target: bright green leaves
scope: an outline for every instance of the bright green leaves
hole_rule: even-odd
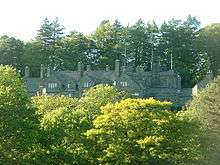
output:
[[[34,105],[38,108],[37,112],[41,115],[47,114],[49,112],[56,109],[64,107],[69,109],[72,108],[76,107],[78,104],[77,100],[78,99],[64,96],[35,96],[37,97],[32,97],[32,101]]]
[[[108,85],[98,85],[86,91],[82,97],[78,99],[64,96],[47,96],[33,97],[31,102],[27,96],[26,91],[21,81],[13,69],[1,66],[0,72],[3,76],[0,80],[0,103],[1,123],[0,150],[4,163],[12,163],[16,162],[30,164],[34,162],[38,164],[143,164],[179,164],[198,159],[199,157],[199,143],[198,138],[200,130],[196,122],[184,112],[174,112],[170,110],[173,103],[159,101],[152,98],[146,99],[136,99],[128,98],[128,94]]]
[[[97,117],[94,121],[94,127],[86,132],[87,137],[94,140],[101,150],[97,155],[99,160],[103,163],[108,163],[114,161],[115,164],[127,163],[131,164],[142,163],[140,164],[149,163],[158,163],[158,164],[178,162],[180,163],[195,158],[184,154],[185,149],[189,152],[193,152],[197,150],[195,138],[189,142],[185,142],[190,135],[191,134],[183,135],[190,124],[180,118],[173,112],[169,110],[172,103],[157,101],[151,98],[152,99],[126,99],[114,104],[108,104],[104,107],[102,107],[102,114]],[[191,150],[192,146],[195,147]]]
[[[27,95],[26,90],[19,76],[14,69],[8,66],[4,66],[0,65],[0,76],[1,74],[0,81],[0,147],[1,157],[0,159],[1,163],[10,163],[12,164],[22,162],[30,161],[30,159],[35,140],[37,139],[37,133],[36,135],[38,121],[34,109],[30,106],[30,101]]]
[[[94,142],[87,138],[84,134],[85,132],[93,127],[92,124],[93,119],[100,114],[100,107],[105,105],[108,103],[113,103],[118,101],[126,97],[125,93],[118,90],[113,87],[105,85],[99,85],[86,91],[84,95],[79,99],[63,96],[53,96],[55,97],[47,96],[33,97],[32,100],[33,103],[37,109],[37,113],[40,115],[41,127],[41,132],[42,136],[41,143],[43,146],[43,150],[41,154],[47,153],[48,158],[41,163],[48,163],[55,162],[71,164],[92,164],[98,160],[94,158],[98,149],[94,144]]]

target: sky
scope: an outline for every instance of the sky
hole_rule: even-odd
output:
[[[172,18],[180,19],[184,20],[187,16],[189,14],[196,17],[200,21],[202,27],[212,23],[220,23],[220,0],[0,0],[0,35],[7,35],[15,37],[25,41],[28,41],[32,39],[36,36],[38,30],[43,22],[44,18],[47,17],[51,20],[58,16],[61,25],[65,27],[66,34],[67,32],[75,30],[88,34],[94,31],[101,21],[107,19],[113,21],[117,18],[123,25],[134,24],[140,17],[146,22],[154,20],[157,24],[161,24],[165,20],[169,20]]]

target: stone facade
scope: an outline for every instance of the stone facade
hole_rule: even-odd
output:
[[[120,66],[120,61],[116,59],[115,64],[115,69],[111,71],[108,65],[105,70],[92,70],[90,66],[86,66],[86,71],[82,63],[78,63],[78,69],[75,71],[53,71],[50,67],[46,67],[41,65],[40,77],[36,78],[30,76],[30,71],[29,67],[25,67],[25,74],[24,78],[28,91],[31,96],[43,94],[54,95],[64,95],[78,97],[82,94],[84,90],[90,87],[94,86],[98,84],[106,84],[113,85],[122,90],[124,90],[130,93],[135,97],[153,97],[158,99],[171,101],[175,102],[179,106],[184,105],[185,102],[191,98],[192,94],[192,89],[181,89],[181,77],[176,73],[172,70],[162,70],[159,62],[153,62],[151,67],[151,71],[146,71],[141,67],[132,68],[127,66]]]

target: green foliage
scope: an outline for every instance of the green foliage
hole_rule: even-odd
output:
[[[45,64],[44,59],[45,58],[43,52],[42,54],[43,45],[36,41],[31,41],[33,42],[27,42],[25,45],[23,58],[22,59],[24,66],[29,66],[31,69],[30,76],[35,77],[39,77],[40,75],[40,69],[41,64]]]
[[[203,157],[204,159],[200,162],[197,164],[206,164],[215,165],[219,164],[220,158],[219,160],[220,144],[219,146],[220,134],[219,128],[220,126],[220,122],[219,118],[220,114],[220,78],[219,76],[211,83],[210,83],[208,87],[200,92],[198,96],[194,97],[192,102],[191,102],[185,115],[189,117],[189,118],[200,122],[201,126],[203,129],[202,135],[200,137],[201,145],[204,156]]]
[[[175,70],[181,74],[183,87],[191,87],[201,78],[201,74],[205,74],[207,70],[203,62],[205,59],[204,54],[201,54],[196,48],[196,39],[197,31],[199,26],[199,22],[193,17],[189,16],[186,21],[178,20],[173,19],[169,21],[162,24],[161,29],[161,34],[159,50],[161,54],[162,58],[162,63],[166,64],[170,69],[171,61],[171,57],[173,61],[173,66],[174,70]]]
[[[0,158],[0,162],[4,164],[10,164],[19,163],[28,161],[32,152],[32,148],[36,140],[37,136],[36,134],[38,121],[34,110],[30,104],[30,99],[29,99],[22,81],[19,76],[13,68],[6,66],[0,65],[0,72],[1,76],[0,79],[0,153],[1,157]]]
[[[37,107],[37,113],[42,116],[45,115],[50,112],[56,109],[63,108],[67,108],[69,109],[74,108],[76,107],[78,103],[76,102],[79,101],[75,98],[73,98],[65,96],[34,96],[36,97],[32,97],[32,99],[33,105]]]
[[[160,58],[160,62],[165,70],[171,68],[171,57],[172,59],[173,69],[180,73],[183,87],[193,87],[197,82],[203,78],[207,71],[211,68],[214,74],[217,74],[219,67],[218,43],[219,38],[218,31],[218,24],[214,24],[203,29],[199,29],[200,22],[196,18],[189,15],[186,20],[180,20],[172,19],[164,23],[159,27],[154,21],[146,23],[140,18],[134,25],[128,26],[123,26],[117,19],[113,22],[106,20],[102,21],[101,23],[93,33],[86,35],[76,31],[71,32],[67,35],[64,35],[64,29],[60,24],[58,18],[51,21],[46,18],[41,26],[35,39],[27,43],[23,46],[22,42],[13,38],[3,36],[1,40],[2,44],[0,48],[3,63],[11,63],[12,55],[17,57],[19,67],[26,65],[30,66],[31,70],[31,75],[35,76],[39,76],[39,72],[40,64],[48,65],[57,70],[75,70],[79,61],[87,65],[91,65],[93,69],[105,68],[108,64],[113,70],[115,60],[118,59],[124,64],[134,67],[139,66],[143,66],[145,70],[150,70],[151,66],[152,54]],[[9,48],[9,46],[14,48]]]
[[[108,20],[105,20],[101,22],[101,23],[94,33],[91,36],[91,37],[97,45],[98,53],[96,60],[99,67],[103,68],[107,65],[114,66],[114,63],[116,59],[124,60],[125,57],[124,52],[124,28],[117,19],[113,24]]]
[[[0,72],[2,76],[0,79],[0,111],[1,115],[0,130],[0,142],[1,163],[8,164],[12,164],[16,163],[23,164],[60,164],[183,164],[189,161],[198,159],[198,142],[199,128],[194,120],[189,120],[188,116],[181,112],[177,113],[169,110],[171,106],[171,102],[162,102],[152,99],[126,99],[128,95],[111,86],[105,85],[98,85],[86,91],[83,96],[79,99],[62,96],[43,96],[33,97],[31,102],[27,95],[26,91],[19,76],[12,68],[8,67],[0,66]]]
[[[196,137],[194,137],[187,131],[195,127],[185,119],[180,117],[171,111],[168,110],[172,104],[168,102],[162,102],[151,99],[126,99],[114,104],[109,104],[101,108],[102,112],[94,121],[94,128],[87,131],[86,135],[91,139],[95,141],[98,149],[96,156],[101,164],[180,164],[192,159],[196,159],[198,146],[197,147]]]
[[[40,30],[39,28],[38,33],[37,40],[38,40],[44,45],[53,45],[58,41],[60,40],[64,32],[63,33],[64,28],[62,28],[57,17],[51,22],[47,19],[49,18],[45,18],[43,24],[42,23]]]
[[[113,86],[105,85],[100,84],[86,91],[79,101],[80,105],[79,104],[79,108],[81,108],[88,112],[90,117],[92,117],[91,119],[95,118],[96,116],[96,115],[100,114],[100,109],[103,105],[104,106],[109,103],[114,103],[121,100],[126,98],[127,96],[128,98],[128,94],[122,91],[121,91],[114,87]]]
[[[20,40],[13,38],[15,37],[1,36],[0,39],[0,62],[1,64],[10,65],[17,65],[15,66],[17,69],[21,69],[23,63],[22,59],[24,52],[24,43]]]
[[[127,55],[129,58],[129,59],[133,61],[135,66],[143,66],[145,69],[150,70],[150,64],[152,56],[152,53],[153,51],[155,55],[155,50],[157,46],[157,35],[159,35],[159,29],[155,23],[155,22],[150,23],[149,21],[146,26],[143,20],[139,19],[135,24],[127,29],[128,33],[127,50]]]
[[[127,94],[111,86],[99,85],[88,90],[79,99],[62,96],[46,96],[34,97],[31,101],[28,97],[22,82],[15,70],[7,66],[0,65],[0,164],[52,164],[185,164],[219,164],[219,147],[220,134],[219,129],[220,123],[219,119],[220,99],[220,81],[219,77],[206,89],[193,99],[186,111],[176,112],[170,111],[171,103],[158,101],[153,99],[129,99]],[[210,25],[199,31],[199,23],[195,17],[189,16],[186,21],[172,19],[159,27],[153,22],[145,24],[143,20],[138,20],[134,25],[125,27],[117,19],[113,24],[109,21],[103,21],[93,34],[86,36],[78,32],[73,32],[63,37],[63,29],[58,20],[51,21],[45,19],[35,40],[25,43],[12,37],[2,36],[0,40],[0,59],[3,64],[13,64],[13,57],[17,58],[18,70],[25,65],[31,66],[32,76],[38,76],[40,64],[50,65],[55,69],[76,69],[77,62],[81,61],[85,64],[91,64],[93,68],[103,67],[107,64],[113,67],[115,59],[119,59],[125,64],[137,66],[142,65],[146,70],[150,70],[150,62],[153,50],[154,55],[159,56],[161,64],[170,68],[171,54],[173,61],[173,68],[181,74],[184,87],[190,87],[203,77],[210,68],[216,76],[219,68],[219,24]],[[202,149],[205,159],[201,159],[199,149]]]
[[[96,50],[96,45],[93,40],[85,36],[81,33],[74,31],[75,32],[71,32],[71,34],[65,37],[62,41],[62,53],[61,57],[63,61],[62,69],[69,70],[76,70],[78,62],[80,62],[84,64],[84,65],[89,64],[93,66],[94,68],[95,62],[96,61],[94,61],[97,55]]]
[[[79,162],[86,164],[89,160],[87,151],[83,143],[83,138],[81,134],[88,126],[87,122],[84,118],[85,114],[83,111],[77,110],[78,103],[78,99],[64,96],[39,96],[32,98],[32,102],[37,109],[37,112],[40,116],[41,137],[40,140],[41,146],[36,157],[36,161],[39,164],[65,164],[63,163],[72,164],[79,164]]]
[[[52,21],[49,21],[46,17],[44,21],[44,23],[40,26],[42,27],[38,30],[38,34],[36,38],[36,41],[39,42],[42,47],[41,52],[42,55],[43,53],[43,58],[41,59],[41,63],[49,65],[54,68],[58,68],[61,67],[62,63],[61,54],[62,47],[61,46],[61,40],[64,33],[63,31],[64,29],[60,24],[58,18],[56,18]]]
[[[92,128],[92,121],[100,112],[100,107],[105,105],[108,103],[112,103],[118,101],[126,97],[125,92],[121,92],[113,87],[105,85],[99,85],[92,88],[85,92],[84,96],[79,99],[72,98],[63,96],[47,96],[33,97],[32,100],[33,103],[37,109],[37,113],[40,114],[41,128],[41,137],[40,142],[42,146],[38,152],[38,156],[36,156],[36,161],[40,163],[47,164],[61,164],[65,163],[70,164],[97,164],[97,160],[93,158],[96,153],[96,149],[94,145],[94,142],[89,139],[83,134],[88,130]]]
[[[74,109],[59,108],[49,112],[42,118],[41,123],[41,128],[44,133],[44,137],[45,143],[43,143],[44,147],[44,151],[42,155],[47,154],[45,155],[43,161],[41,157],[39,159],[44,165],[45,163],[52,164],[65,164],[63,163],[72,164],[78,164],[82,163],[87,165],[90,160],[88,150],[88,146],[85,146],[86,142],[85,137],[81,134],[89,127],[88,122],[85,118],[85,113],[82,111]]]
[[[219,46],[220,42],[220,24],[218,23],[214,24],[212,24],[208,26],[207,26],[200,30],[199,34],[198,39],[201,45],[200,44],[200,49],[203,50],[204,50],[205,54],[206,52],[208,57],[210,68],[216,77],[218,73],[218,70],[220,70],[220,56],[219,54],[220,50]]]

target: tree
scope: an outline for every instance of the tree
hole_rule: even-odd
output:
[[[80,109],[84,109],[88,114],[88,117],[90,117],[90,120],[94,119],[96,116],[100,114],[100,108],[105,105],[109,103],[114,103],[123,99],[127,98],[129,95],[125,92],[121,91],[116,88],[112,86],[106,85],[101,84],[89,89],[90,90],[85,91],[84,95],[80,98],[79,103],[80,101],[79,107]]]
[[[108,20],[105,20],[101,22],[101,23],[94,33],[91,36],[91,37],[97,45],[98,53],[97,59],[98,65],[102,68],[103,68],[107,65],[114,67],[114,63],[116,59],[123,60],[124,58],[124,41],[123,36],[124,28],[117,19],[113,24]]]
[[[119,91],[113,87],[110,86],[100,85],[97,86],[92,88],[85,92],[84,96],[78,100],[73,98],[62,96],[53,97],[49,96],[35,97],[33,99],[33,103],[37,109],[37,113],[40,115],[41,129],[42,138],[40,139],[40,143],[42,146],[38,151],[37,155],[35,159],[39,164],[56,164],[54,163],[63,164],[96,164],[98,163],[94,156],[97,148],[94,147],[94,142],[89,139],[83,134],[88,130],[92,128],[92,121],[100,112],[100,107],[105,105],[108,103],[112,103],[124,98],[126,93]]]
[[[63,61],[62,69],[75,70],[77,69],[77,63],[80,62],[81,62],[86,65],[88,64],[92,65],[92,67],[96,66],[97,62],[96,63],[97,54],[97,50],[96,45],[93,40],[92,40],[88,37],[85,36],[81,33],[74,31],[75,32],[71,32],[71,34],[62,39],[62,53],[61,57]]]
[[[56,109],[63,108],[65,108],[70,109],[68,108],[73,108],[77,105],[78,99],[64,96],[34,96],[36,97],[32,97],[32,101],[33,105],[37,108],[37,112],[41,117],[52,111]]]
[[[31,107],[30,100],[28,96],[24,85],[22,81],[19,77],[21,77],[17,74],[16,70],[8,66],[0,65],[0,72],[1,76],[0,81],[0,138],[0,163],[7,164],[26,163],[28,164],[33,161],[31,160],[35,150],[34,146],[36,142],[37,137],[38,123],[37,117],[35,113],[34,108]]]
[[[87,137],[95,141],[97,146],[96,155],[96,159],[98,159],[100,164],[180,164],[192,159],[195,159],[197,155],[197,141],[196,137],[189,133],[191,129],[195,131],[198,127],[192,122],[190,122],[171,111],[169,111],[171,103],[167,102],[161,102],[151,98],[149,99],[126,99],[114,104],[108,104],[101,108],[101,114],[93,120],[94,127],[86,132]]]
[[[129,37],[128,42],[128,48],[127,52],[130,59],[129,61],[133,61],[135,66],[143,66],[145,69],[150,70],[150,66],[152,58],[152,53],[156,54],[155,50],[157,49],[157,36],[159,33],[157,25],[156,25],[154,21],[151,25],[150,21],[147,25],[142,21],[144,20],[139,19],[133,26],[129,27],[128,28],[128,33]]]
[[[220,146],[219,142],[220,138],[220,130],[219,132],[220,124],[220,118],[219,120],[220,112],[220,77],[218,76],[214,81],[209,84],[207,88],[203,89],[198,95],[199,96],[194,97],[192,101],[189,105],[186,112],[185,111],[185,116],[188,116],[189,119],[192,120],[198,121],[201,126],[203,131],[201,135],[200,136],[200,143],[203,154],[203,159],[196,164],[200,164],[205,165],[205,164],[216,165],[218,164],[220,160],[219,158]]]
[[[61,51],[61,47],[60,42],[64,33],[63,31],[64,29],[60,24],[58,19],[56,16],[55,21],[54,19],[51,23],[47,18],[45,18],[43,23],[38,31],[38,36],[37,34],[36,40],[42,45],[42,49],[41,52],[43,55],[43,59],[42,61],[47,65],[49,65],[55,69],[60,67],[62,64],[62,60],[60,57]]]
[[[30,71],[31,76],[35,77],[39,77],[40,75],[40,68],[41,64],[46,64],[46,62],[44,60],[44,54],[42,54],[43,47],[42,44],[41,44],[35,40],[34,41],[28,42],[25,44],[24,49],[24,54],[22,60],[24,66],[26,66],[30,67],[31,73]]]
[[[199,35],[198,39],[201,45],[202,50],[204,50],[204,54],[207,54],[208,60],[210,62],[209,66],[215,76],[217,76],[218,72],[218,71],[220,68],[220,56],[219,54],[220,50],[219,46],[220,42],[220,24],[218,23],[214,24],[212,24],[205,27],[200,30],[198,35]]]
[[[45,18],[43,24],[42,24],[40,29],[38,30],[38,34],[36,38],[38,40],[45,46],[48,46],[56,44],[58,41],[62,39],[62,35],[64,34],[63,30],[64,30],[63,26],[62,28],[59,22],[58,17],[57,17],[51,22],[47,19],[49,18]]]
[[[206,73],[206,68],[204,68],[204,64],[203,62],[205,59],[203,55],[199,53],[195,46],[196,42],[197,31],[199,26],[199,22],[197,21],[195,17],[192,17],[189,15],[186,21],[177,20],[173,19],[167,23],[162,24],[161,29],[161,33],[160,46],[159,46],[161,54],[162,60],[170,69],[171,67],[171,59],[172,57],[173,64],[173,68],[178,72],[179,72],[182,77],[182,81],[183,87],[192,87],[203,75],[205,71]]]
[[[1,36],[0,39],[0,58],[1,64],[10,65],[12,65],[18,69],[21,69],[23,65],[23,61],[22,60],[24,52],[24,43],[20,40],[13,37],[5,36]]]
[[[76,107],[78,106],[78,99],[73,98],[64,96],[40,96],[32,98],[32,102],[37,109],[37,114],[39,114],[39,119],[41,123],[41,137],[39,141],[42,147],[38,151],[36,158],[35,156],[35,161],[38,164],[80,164],[78,163],[88,164],[89,160],[88,160],[88,154],[86,148],[84,147],[83,140],[81,133],[87,126],[87,121],[85,120],[83,121],[84,114],[82,111],[78,111]]]

